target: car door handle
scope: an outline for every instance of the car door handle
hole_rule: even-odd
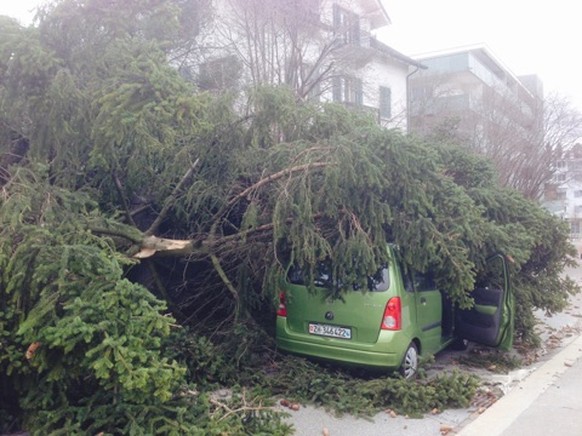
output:
[[[420,298],[420,302],[422,305],[426,305],[427,301],[426,298],[422,297]]]

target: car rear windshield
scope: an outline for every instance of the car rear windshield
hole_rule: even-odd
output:
[[[314,272],[313,281],[313,286],[320,287],[331,288],[335,286],[340,288],[343,280],[336,280],[332,277],[330,264],[327,262],[319,262]],[[372,275],[367,276],[367,291],[380,292],[388,290],[390,283],[389,271],[386,264],[380,268]],[[288,278],[290,283],[298,285],[307,286],[309,279],[309,273],[297,266],[294,266],[289,269]],[[354,291],[358,291],[362,290],[362,286],[355,282],[351,287]]]

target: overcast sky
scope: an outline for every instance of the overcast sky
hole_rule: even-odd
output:
[[[485,44],[504,65],[516,75],[537,74],[544,83],[545,93],[557,92],[566,97],[582,112],[582,34],[580,2],[571,0],[536,1],[528,0],[382,0],[392,24],[379,33],[379,37],[387,44],[409,56],[467,45]]]
[[[575,0],[534,1],[530,0],[382,0],[392,24],[379,33],[379,37],[387,44],[409,56],[456,47],[484,43],[500,61],[516,75],[537,74],[542,79],[546,93],[557,92],[570,99],[577,109],[582,112],[582,55],[581,18],[579,2]],[[27,25],[32,16],[31,9],[43,0],[0,0],[0,14],[14,16]]]
[[[32,10],[38,5],[44,2],[41,0],[0,0],[0,15],[7,15],[16,18],[23,24],[29,24],[33,16]]]

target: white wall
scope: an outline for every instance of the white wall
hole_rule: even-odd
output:
[[[363,71],[364,83],[364,105],[371,106],[379,108],[379,87],[384,86],[391,89],[391,120],[382,120],[384,127],[397,128],[406,131],[407,95],[406,89],[407,85],[408,66],[394,61],[384,61],[377,59],[366,66]]]

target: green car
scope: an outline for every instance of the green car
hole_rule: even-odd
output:
[[[327,289],[332,281],[328,266],[322,262],[318,267],[314,280],[315,292],[305,282],[306,275],[299,268],[291,268],[281,291],[276,324],[276,339],[279,350],[343,364],[390,370],[399,370],[405,378],[413,378],[417,372],[419,355],[437,353],[452,344],[459,348],[465,348],[468,340],[494,347],[511,348],[513,332],[513,297],[510,289],[507,261],[503,255],[495,255],[488,260],[486,270],[477,277],[475,290],[471,293],[475,303],[471,310],[461,310],[453,304],[444,292],[438,290],[430,273],[405,272],[397,260],[394,249],[388,246],[390,263],[368,279],[368,289],[353,289],[340,298],[330,298]]]

